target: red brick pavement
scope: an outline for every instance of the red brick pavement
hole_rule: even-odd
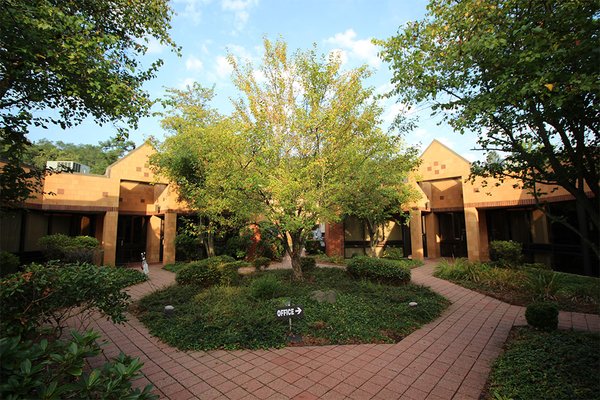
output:
[[[498,356],[512,326],[525,324],[523,308],[507,304],[432,276],[434,262],[429,262],[424,266],[413,270],[413,282],[428,286],[451,301],[451,305],[440,318],[422,327],[397,344],[389,345],[381,344],[305,347],[250,351],[180,351],[169,346],[149,334],[148,330],[132,315],[126,324],[117,325],[99,318],[91,325],[109,339],[104,351],[105,357],[114,357],[121,351],[141,359],[145,377],[135,382],[141,387],[151,382],[162,399],[295,399],[300,400],[323,399],[478,399],[486,381],[491,362]],[[596,315],[560,312],[560,328],[600,331],[600,318]],[[151,281],[128,289],[133,297],[137,298],[160,287],[174,283],[174,274],[151,265]],[[103,357],[92,361],[93,365],[103,362]]]

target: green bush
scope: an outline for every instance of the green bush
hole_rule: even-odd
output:
[[[514,241],[491,241],[489,247],[490,259],[497,265],[495,266],[510,268],[516,268],[520,266],[523,260],[522,251],[522,244]]]
[[[120,322],[126,319],[124,314],[128,307],[130,296],[122,290],[131,280],[130,274],[138,271],[127,272],[109,267],[100,267],[89,264],[69,264],[63,265],[51,264],[47,265],[31,264],[21,273],[10,275],[0,282],[0,331],[9,334],[17,334],[30,331],[40,326],[50,324],[59,329],[64,319],[74,314],[84,315],[90,310],[98,310],[115,322]]]
[[[395,260],[401,260],[405,259],[402,248],[391,247],[387,247],[384,251],[383,258]]]
[[[219,284],[229,286],[239,284],[240,280],[239,268],[245,268],[251,266],[250,262],[242,261],[235,261],[223,264],[222,264],[217,267],[218,272],[219,271],[220,275]]]
[[[19,257],[9,252],[5,251],[0,251],[0,278],[10,274],[17,272],[20,266],[20,262]]]
[[[196,260],[204,258],[204,250],[203,246],[202,241],[199,237],[195,236],[185,233],[178,233],[175,239],[176,253],[177,260],[181,260],[185,261]]]
[[[528,324],[537,329],[548,331],[557,329],[558,325],[558,318],[559,312],[556,304],[548,302],[534,302],[527,306],[525,314]]]
[[[272,260],[281,260],[284,254],[284,250],[282,236],[278,228],[273,223],[266,221],[262,221],[258,223],[258,227],[260,235],[260,239],[256,244],[256,251],[255,256],[260,257],[266,257]]]
[[[272,275],[266,275],[255,279],[252,281],[249,287],[250,293],[253,298],[266,300],[274,298],[279,297],[284,294],[284,287],[277,277],[278,276]]]
[[[195,285],[203,287],[208,287],[220,283],[222,278],[223,273],[229,273],[224,270],[220,271],[219,267],[224,264],[234,262],[235,258],[225,255],[213,257],[190,263],[181,269],[176,274],[176,283],[183,285]]]
[[[253,260],[252,265],[257,269],[255,270],[260,270],[268,267],[271,261],[271,259],[267,257],[258,257]]]
[[[401,261],[375,258],[363,256],[357,256],[348,261],[347,271],[355,278],[365,278],[383,283],[392,284],[401,284],[409,282],[411,277],[410,267],[410,263],[405,263]]]
[[[66,263],[94,263],[99,251],[99,243],[97,239],[89,236],[80,236],[72,237],[62,234],[55,234],[42,237],[38,242],[43,249],[44,255],[47,261],[55,260],[59,260]]]
[[[305,242],[305,246],[306,254],[310,255],[314,255],[322,253],[324,249],[321,245],[321,242],[318,240],[306,240]]]
[[[305,273],[312,273],[316,268],[316,261],[314,258],[310,257],[301,257],[300,260],[301,270]]]
[[[240,230],[239,234],[233,236],[227,239],[223,252],[224,254],[239,260],[245,259],[252,244],[253,232],[249,229],[245,228]]]
[[[127,399],[135,400],[155,399],[159,397],[151,393],[152,386],[148,385],[142,390],[132,388],[132,381],[142,376],[140,370],[143,364],[121,353],[117,358],[106,363],[99,369],[86,368],[86,358],[99,355],[102,351],[96,341],[101,337],[98,333],[89,331],[82,334],[73,331],[69,340],[43,340],[36,342],[25,340],[18,336],[0,338],[0,398],[7,399]]]

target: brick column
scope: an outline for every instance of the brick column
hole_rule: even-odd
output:
[[[436,258],[440,257],[439,225],[438,218],[435,213],[432,212],[425,215],[425,226],[426,234],[427,248],[428,258]]]
[[[175,245],[175,238],[177,229],[177,214],[174,212],[166,212],[164,220],[164,232],[163,265],[175,263],[176,252]]]
[[[104,257],[103,261],[104,265],[115,266],[116,260],[117,235],[118,223],[118,211],[107,211],[103,219],[102,242],[104,253]]]
[[[422,233],[421,211],[417,209],[418,210],[410,210],[410,231],[411,237],[412,259],[424,260],[423,240]]]
[[[344,257],[344,226],[342,222],[338,223],[326,224],[325,234],[326,254],[331,257],[334,256]]]

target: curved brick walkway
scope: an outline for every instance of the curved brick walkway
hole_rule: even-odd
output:
[[[490,370],[490,363],[498,356],[512,326],[525,324],[523,308],[510,305],[431,276],[434,262],[430,261],[424,266],[413,270],[413,282],[430,287],[451,301],[451,305],[441,317],[416,331],[400,342],[392,345],[377,344],[287,348],[274,350],[236,351],[183,352],[166,345],[150,335],[147,329],[132,315],[126,324],[116,325],[102,319],[98,319],[90,325],[110,340],[104,349],[104,357],[113,357],[121,351],[141,359],[145,377],[137,381],[136,385],[154,384],[156,393],[168,399],[347,399],[478,399]],[[560,313],[560,328],[600,331],[600,316],[576,313]],[[174,281],[174,274],[163,270],[158,266],[151,266],[151,282],[138,285],[129,290],[135,299]],[[103,357],[92,361],[92,366],[104,362]]]

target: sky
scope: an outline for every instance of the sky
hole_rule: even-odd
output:
[[[345,70],[367,64],[374,73],[365,83],[375,88],[377,93],[387,92],[392,87],[390,81],[392,74],[388,66],[377,57],[378,47],[371,43],[371,39],[385,39],[394,35],[402,25],[409,21],[420,19],[425,15],[427,1],[423,0],[172,0],[171,5],[175,12],[172,22],[171,36],[181,48],[180,57],[156,41],[150,41],[148,54],[142,60],[146,65],[160,57],[164,62],[156,78],[144,85],[153,98],[163,98],[167,88],[182,88],[195,81],[206,87],[215,87],[216,97],[211,104],[225,115],[232,111],[231,99],[240,97],[230,79],[231,69],[225,58],[228,53],[258,64],[261,58],[264,37],[274,40],[280,38],[286,41],[290,52],[309,49],[316,43],[319,53],[339,52]],[[440,118],[431,116],[431,109],[426,106],[417,106],[416,113],[419,119],[416,128],[405,135],[405,143],[425,149],[433,139],[437,139],[470,160],[480,159],[483,154],[471,150],[475,145],[475,136],[455,134],[447,124],[439,124]],[[51,126],[48,130],[32,128],[28,137],[34,141],[44,138],[48,140],[82,144],[95,144],[116,135],[116,130],[112,125],[99,126],[90,119],[79,126],[66,130]],[[130,139],[140,146],[150,136],[163,140],[166,133],[160,126],[160,116],[141,119],[139,129],[130,132]],[[385,99],[381,104],[384,110],[382,128],[386,129],[402,106],[393,99]],[[154,111],[161,111],[160,106],[155,106]]]

